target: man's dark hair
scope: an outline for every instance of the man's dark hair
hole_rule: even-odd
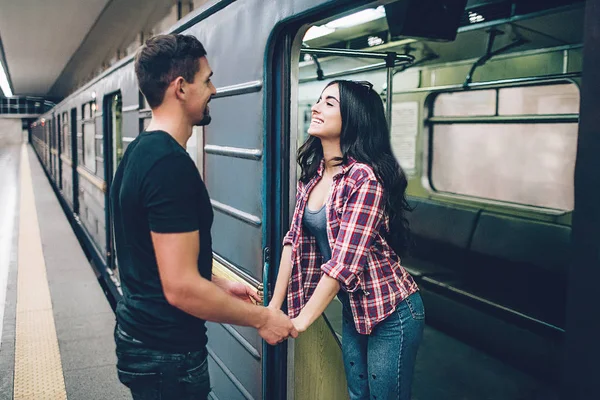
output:
[[[192,35],[168,34],[155,36],[147,40],[145,44],[137,53],[135,59],[135,68],[140,90],[146,98],[151,109],[157,107],[162,103],[166,89],[173,80],[180,76],[192,84],[195,75],[199,69],[199,58],[206,56],[206,51],[200,41]]]

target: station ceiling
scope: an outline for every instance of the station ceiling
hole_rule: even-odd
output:
[[[14,96],[31,95],[53,97],[63,97],[79,82],[85,79],[108,58],[134,41],[138,33],[154,25],[168,14],[175,1],[170,0],[9,0],[0,0],[0,50],[3,50],[0,59],[7,68]]]

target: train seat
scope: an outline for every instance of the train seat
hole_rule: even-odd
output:
[[[453,246],[464,249],[468,248],[471,236],[477,219],[478,211],[470,208],[453,206],[445,204],[412,197],[407,200],[413,209],[408,215],[411,231],[413,235],[435,241],[446,243]]]
[[[569,261],[571,227],[491,214],[484,211],[480,217],[475,230],[470,248],[474,252],[494,257],[506,259],[513,262],[530,264],[550,272],[564,273],[565,268]]]
[[[406,269],[425,287],[430,287],[440,293],[444,292],[467,303],[485,303],[483,308],[492,309],[506,319],[519,319],[527,325],[536,324],[557,326],[561,330],[564,326],[565,273],[569,258],[570,227],[495,214],[476,209],[439,203],[429,200],[410,198],[410,203],[415,209],[409,216],[414,242],[412,253],[405,261]]]
[[[509,358],[524,360],[523,364],[548,366],[545,376],[553,376],[559,361],[554,350],[563,338],[565,313],[565,277],[570,251],[570,227],[527,219],[500,215],[478,209],[411,197],[408,201],[414,209],[408,216],[414,243],[410,256],[404,259],[403,264],[416,280],[422,291],[430,323],[443,327],[495,353],[498,348]]]

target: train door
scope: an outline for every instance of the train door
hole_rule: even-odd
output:
[[[56,181],[58,189],[62,191],[62,184],[63,186],[62,177],[62,164],[61,157],[63,144],[62,143],[62,129],[61,118],[60,113],[56,118],[56,141],[57,157],[56,155],[57,174]]]
[[[48,122],[48,139],[47,143],[48,147],[48,158],[47,167],[49,175],[50,175],[52,179],[54,174],[53,171],[53,153],[54,147],[53,143],[54,139],[54,122],[52,117]]]
[[[57,120],[56,116],[53,116],[52,123],[52,137],[53,135],[52,144],[52,175],[55,183],[57,184],[58,174],[58,129]]]
[[[72,186],[73,190],[72,194],[73,204],[73,213],[77,215],[79,214],[79,178],[77,170],[78,162],[79,159],[78,154],[78,137],[81,141],[81,133],[79,133],[77,122],[77,108],[73,108],[71,111],[71,140],[72,174]]]
[[[48,139],[47,143],[48,147],[48,160],[47,167],[50,175],[54,180],[53,162],[54,140],[54,128],[55,126],[53,117],[49,121],[48,132]]]
[[[119,287],[118,278],[117,260],[115,252],[115,247],[113,231],[112,216],[110,212],[110,198],[112,181],[118,165],[123,155],[122,124],[122,97],[120,93],[114,93],[105,96],[103,103],[104,133],[104,138],[105,180],[107,184],[107,189],[105,193],[105,215],[107,223],[106,226],[106,258],[110,277]]]

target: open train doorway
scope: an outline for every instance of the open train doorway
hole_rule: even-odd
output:
[[[408,215],[414,244],[401,264],[419,283],[428,321],[417,362],[412,394],[420,398],[556,398],[561,374],[565,327],[565,275],[568,269],[573,196],[573,185],[581,77],[583,3],[574,0],[532,9],[521,6],[503,8],[495,15],[486,1],[468,1],[454,28],[455,38],[440,32],[424,32],[422,27],[441,28],[421,21],[418,27],[409,23],[422,3],[433,9],[435,1],[379,2],[328,16],[322,12],[292,40],[289,125],[289,209],[286,215],[292,215],[298,171],[294,155],[306,139],[312,108],[328,82],[338,79],[371,82],[386,106],[392,150],[408,179],[407,197],[414,210]],[[334,332],[319,351],[330,361],[338,352],[333,338],[343,342],[340,305],[333,301],[322,318]],[[303,364],[315,343],[304,344],[302,337],[295,344],[295,383],[307,376],[326,375]],[[316,394],[297,384],[296,398],[315,398],[333,385],[326,385]],[[411,56],[413,62],[390,65],[386,61],[386,54]],[[430,377],[448,374],[470,378],[432,382]],[[499,379],[490,379],[486,371],[496,370]],[[329,378],[342,367],[327,368]],[[404,14],[393,6],[409,6]],[[500,276],[513,276],[514,280],[496,279]],[[472,142],[470,155],[463,154]],[[514,153],[514,162],[505,158]]]
[[[116,247],[114,241],[112,218],[110,211],[110,197],[112,181],[123,155],[122,124],[122,96],[120,92],[116,92],[105,96],[103,104],[104,132],[105,175],[105,180],[107,185],[107,189],[105,193],[106,234],[107,252],[106,257],[109,276],[114,282],[118,289],[120,287],[118,275],[118,268],[117,259],[115,251]]]

